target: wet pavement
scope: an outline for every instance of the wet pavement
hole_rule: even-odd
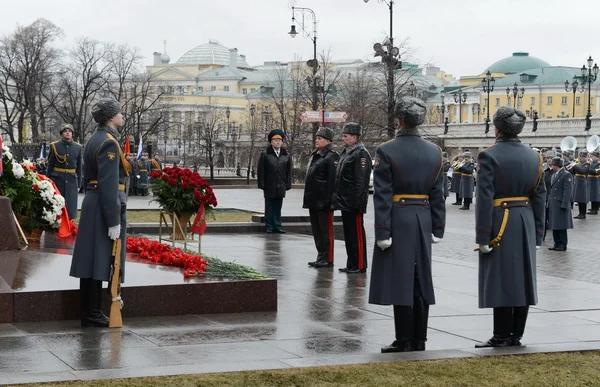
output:
[[[278,280],[279,312],[129,318],[121,330],[81,329],[76,321],[0,324],[0,384],[27,382],[129,377],[280,368],[389,361],[483,356],[500,354],[600,349],[600,250],[597,246],[600,216],[575,221],[575,229],[569,231],[568,252],[548,252],[549,240],[538,252],[538,282],[539,304],[532,308],[523,340],[526,347],[501,349],[474,349],[474,343],[490,338],[492,331],[491,310],[477,308],[477,256],[474,251],[474,211],[460,211],[448,201],[447,232],[441,243],[434,246],[433,269],[437,304],[431,307],[427,351],[401,354],[379,354],[380,347],[393,341],[392,307],[368,304],[369,275],[348,275],[338,272],[337,268],[345,266],[345,251],[343,241],[335,241],[336,267],[329,269],[311,269],[305,264],[316,256],[312,237],[299,235],[244,234],[206,235],[202,241],[203,253],[249,265]],[[262,198],[258,190],[216,190],[221,207],[261,211]],[[291,190],[284,202],[283,215],[306,215],[307,211],[301,208],[302,190]],[[371,203],[365,221],[369,246],[373,246],[373,217]],[[132,198],[129,207],[147,208],[147,198]]]

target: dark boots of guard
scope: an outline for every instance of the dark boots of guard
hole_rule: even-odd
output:
[[[464,198],[464,203],[463,207],[459,208],[459,210],[469,210],[470,208],[470,204],[472,203],[472,199],[470,198]]]
[[[600,202],[591,202],[591,210],[586,213],[592,215],[597,215],[600,208]]]
[[[523,335],[526,323],[529,307],[525,306],[523,307],[498,307],[493,309],[494,327],[493,337],[486,341],[475,345],[476,348],[498,347],[517,346],[521,346],[521,339]]]
[[[460,193],[456,193],[456,201],[451,205],[462,205],[462,198],[460,198]]]
[[[578,204],[579,213],[578,215],[573,218],[575,219],[586,219],[586,215],[587,203],[578,202],[577,204]]]
[[[109,319],[102,311],[102,281],[86,278],[81,278],[80,283],[81,319],[81,327],[108,327],[109,323]]]

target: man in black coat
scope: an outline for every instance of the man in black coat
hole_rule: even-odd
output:
[[[443,161],[443,165],[442,170],[443,174],[444,194],[444,201],[449,195],[449,191],[448,178],[447,174],[450,168],[450,162],[448,159],[448,155],[447,151],[442,153]]]
[[[332,147],[331,143],[334,137],[334,130],[321,126],[316,133],[315,144],[316,149],[312,152],[306,174],[303,208],[309,209],[310,220],[313,235],[318,253],[316,261],[309,262],[309,265],[318,268],[333,266],[334,254],[333,212],[331,208],[331,200],[334,188],[336,170],[339,160],[339,154]]]
[[[281,211],[283,200],[287,190],[291,189],[292,183],[292,159],[285,148],[281,147],[285,136],[284,132],[279,129],[274,129],[269,133],[268,138],[270,144],[266,149],[262,151],[259,158],[257,170],[258,174],[258,187],[263,190],[265,201],[265,221],[267,233],[286,233],[281,227]]]
[[[553,152],[548,150],[545,154],[545,161],[543,165],[544,182],[545,184],[547,194],[546,197],[546,204],[548,201],[551,183],[552,175],[554,172],[552,166]],[[546,221],[545,222],[545,227],[543,240],[547,239],[546,238],[547,231],[549,228],[549,209],[546,205],[545,217]]]
[[[366,272],[367,265],[364,221],[363,217],[366,212],[368,197],[370,174],[372,167],[372,161],[369,153],[360,140],[362,129],[361,125],[354,123],[348,123],[343,127],[342,142],[345,148],[342,152],[336,172],[335,187],[332,199],[332,209],[341,211],[343,224],[344,236],[347,254],[347,264],[345,268],[340,268],[339,271],[351,274]]]

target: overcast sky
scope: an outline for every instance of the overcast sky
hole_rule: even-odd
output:
[[[289,61],[295,58],[310,59],[312,55],[312,41],[299,35],[293,40],[287,33],[292,22],[287,0],[120,0],[0,0],[2,12],[0,35],[12,32],[17,24],[26,25],[41,17],[48,19],[64,30],[66,38],[59,44],[66,47],[81,36],[139,47],[145,57],[145,64],[151,64],[153,51],[163,51],[162,40],[167,40],[167,51],[173,62],[190,49],[214,39],[229,48],[238,48],[240,54],[246,54],[249,65],[258,65],[266,61]],[[554,65],[581,66],[589,55],[600,60],[600,2],[593,0],[566,1],[556,0],[414,0],[402,0],[394,3],[394,37],[397,42],[407,38],[414,54],[410,61],[422,64],[431,63],[456,76],[479,74],[494,62],[516,51],[525,51]],[[313,8],[318,20],[318,51],[330,50],[334,59],[360,58],[367,59],[372,55],[372,45],[389,34],[389,11],[385,4],[372,0],[365,4],[363,0],[297,0],[297,6]],[[312,23],[306,25],[312,32]]]

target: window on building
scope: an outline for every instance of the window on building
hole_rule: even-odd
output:
[[[498,106],[496,107],[500,106],[500,98],[496,98],[496,102],[495,106]]]
[[[576,105],[580,105],[581,103],[581,97],[577,96],[576,99]]]
[[[594,98],[592,97],[590,101],[590,106],[594,105]]]
[[[530,97],[530,105],[535,105],[535,97]]]
[[[566,105],[567,103],[567,98],[568,97],[565,96],[561,97],[561,103],[562,105]]]
[[[511,97],[507,97],[507,106],[512,106],[511,99]]]
[[[228,92],[229,90],[229,86],[224,86],[224,91]]]
[[[211,91],[216,91],[216,86],[211,86]]]
[[[243,88],[242,90],[242,94],[246,95],[247,93],[247,88]]]
[[[553,96],[548,96],[547,99],[547,105],[552,105],[553,102],[552,97]]]
[[[173,87],[172,86],[168,86],[166,92],[166,94],[172,95],[174,90],[173,91]]]
[[[486,97],[484,100],[484,105],[482,106],[488,106],[488,100]]]
[[[187,88],[183,86],[181,87],[180,88],[180,94],[182,95],[186,95],[187,89]]]
[[[250,91],[252,93],[256,91],[256,88],[251,88]]]

